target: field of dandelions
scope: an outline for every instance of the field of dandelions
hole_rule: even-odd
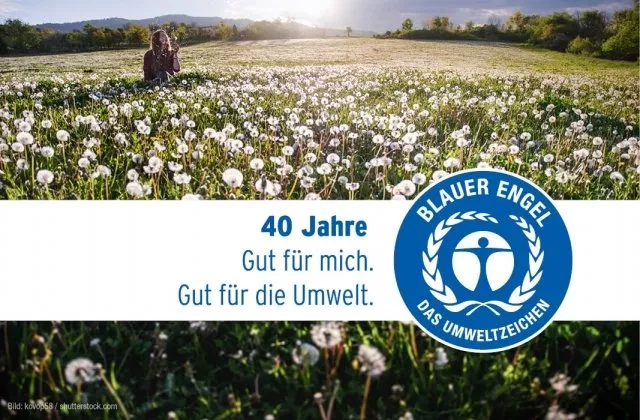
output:
[[[7,72],[0,80],[0,199],[411,199],[430,183],[460,169],[481,167],[502,168],[532,179],[555,199],[640,199],[639,95],[637,78],[625,72],[596,73],[599,77],[505,71],[474,73],[461,64],[459,70],[375,65],[207,67],[193,65],[164,86],[141,82],[138,68],[102,74],[84,68],[88,60],[74,71],[50,72],[39,68],[36,73]]]
[[[166,322],[160,323],[116,322],[7,322],[0,326],[4,343],[0,352],[0,418],[41,418],[248,419],[377,419],[382,420],[435,419],[638,419],[638,322],[588,323],[584,322],[554,323],[542,335],[520,348],[493,355],[475,355],[444,348],[409,323],[392,322],[322,323]],[[70,403],[102,404],[103,410],[83,411],[61,406]],[[10,410],[10,403],[30,402],[43,411]]]
[[[561,54],[532,52],[505,45],[343,39],[204,44],[181,49],[184,72],[162,87],[140,82],[141,50],[52,56],[4,58],[0,82],[0,199],[171,199],[411,199],[433,181],[463,168],[501,167],[532,179],[556,199],[640,199],[639,95],[637,63],[623,64]],[[517,349],[493,355],[472,355],[444,348],[410,324],[394,322],[321,323],[111,322],[2,322],[0,332],[0,418],[297,419],[634,419],[639,418],[639,323],[554,322],[540,337]],[[64,403],[108,404],[111,410],[74,410]],[[18,402],[34,404],[32,411],[15,409]]]

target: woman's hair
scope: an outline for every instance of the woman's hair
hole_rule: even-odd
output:
[[[155,31],[152,35],[151,40],[151,48],[156,55],[160,55],[164,52],[167,52],[172,50],[170,39],[168,35],[165,30],[160,29]]]

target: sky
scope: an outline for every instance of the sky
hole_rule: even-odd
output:
[[[193,16],[217,16],[225,18],[246,18],[254,20],[285,18],[292,18],[307,24],[333,28],[343,28],[350,25],[354,29],[380,32],[397,29],[405,18],[412,18],[418,27],[425,19],[440,15],[448,16],[458,25],[466,22],[485,23],[490,17],[499,18],[504,22],[512,12],[519,10],[525,13],[543,14],[555,11],[566,11],[573,12],[586,9],[598,9],[609,13],[632,6],[633,0],[508,0],[133,0],[88,1],[84,0],[0,0],[0,20],[18,18],[31,24],[67,22],[114,17],[133,19],[149,18],[167,14],[185,14]]]

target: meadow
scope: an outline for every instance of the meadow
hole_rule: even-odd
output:
[[[386,40],[352,39],[211,43],[184,48],[183,70],[169,85],[156,86],[140,81],[140,50],[6,59],[0,87],[0,183],[0,198],[12,199],[406,199],[453,171],[475,167],[503,168],[532,179],[556,199],[637,199],[640,195],[640,168],[637,65],[536,51],[504,45]]]
[[[142,50],[3,58],[0,73],[0,200],[277,199],[411,199],[431,183],[463,168],[501,168],[530,178],[556,199],[596,200],[600,199],[639,200],[640,178],[638,63],[613,62],[501,44],[344,39],[206,43],[181,49],[183,71],[166,86],[141,82]],[[2,322],[0,330],[0,418],[289,419],[638,419],[640,325],[636,322],[556,322],[533,341],[517,349],[491,355],[473,355],[442,347],[409,322],[302,323],[296,322],[190,322]],[[72,410],[61,403],[117,404],[112,410]],[[9,403],[31,401],[42,410],[18,410]]]

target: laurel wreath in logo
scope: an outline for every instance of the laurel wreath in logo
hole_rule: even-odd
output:
[[[479,221],[498,224],[498,220],[487,213],[481,213],[474,211],[463,213],[459,212],[452,215],[447,219],[440,222],[429,236],[426,250],[423,254],[423,277],[434,297],[444,304],[449,311],[456,313],[469,309],[466,315],[470,315],[478,309],[484,306],[496,315],[502,315],[497,309],[512,313],[520,309],[535,293],[535,289],[542,277],[541,265],[544,259],[544,253],[541,249],[540,239],[532,225],[527,222],[523,217],[509,216],[523,232],[528,241],[529,247],[529,266],[521,284],[514,289],[507,302],[496,300],[481,302],[472,300],[459,302],[453,290],[443,282],[438,266],[438,253],[445,237],[453,227],[465,221]]]

